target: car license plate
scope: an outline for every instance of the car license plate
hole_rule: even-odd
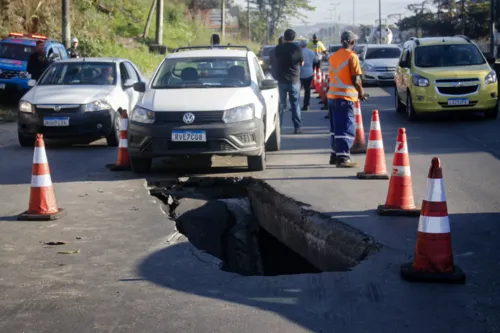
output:
[[[173,130],[172,133],[171,140],[174,142],[206,142],[206,132],[202,130]]]
[[[0,89],[5,90],[6,88],[6,84],[0,84]]]
[[[469,99],[465,98],[455,98],[453,99],[448,99],[448,105],[453,106],[469,105]]]
[[[49,127],[54,127],[69,126],[69,118],[65,117],[66,118],[44,118],[43,122],[44,126]]]

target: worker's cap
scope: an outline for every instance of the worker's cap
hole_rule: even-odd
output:
[[[354,42],[358,40],[358,37],[354,32],[350,31],[344,31],[341,35],[341,41],[344,42]]]
[[[71,43],[78,43],[78,40],[75,36],[73,39],[72,37]]]

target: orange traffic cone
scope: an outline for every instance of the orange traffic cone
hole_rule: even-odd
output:
[[[323,86],[324,95],[323,98],[322,102],[323,106],[321,109],[322,110],[328,110],[328,100],[329,82],[329,76],[327,73],[325,76],[325,80]]]
[[[121,171],[130,170],[130,163],[128,149],[128,125],[129,121],[127,111],[123,109],[121,113],[120,130],[120,137],[118,151],[118,155],[116,164],[112,164],[105,166],[114,171]]]
[[[313,78],[311,84],[311,90],[315,90],[316,88],[317,82],[316,84],[317,77],[316,73],[318,72],[315,70],[313,72]]]
[[[365,162],[364,171],[357,174],[358,179],[389,179],[387,172],[385,156],[381,129],[378,110],[374,110],[372,113],[372,117],[366,156]]]
[[[393,166],[385,205],[380,205],[377,210],[379,215],[404,216],[419,216],[421,210],[416,208],[414,201],[409,157],[407,143],[406,130],[403,128],[399,128],[398,133],[396,147],[393,162]]]
[[[359,99],[354,105],[354,111],[356,128],[356,132],[354,142],[352,147],[350,151],[353,154],[360,154],[366,152],[366,142],[363,124],[361,109]]]
[[[31,186],[29,204],[28,210],[18,216],[18,220],[29,221],[46,221],[58,219],[61,216],[62,210],[57,207],[47,158],[42,134],[37,134],[35,144],[32,171]]]
[[[442,176],[441,162],[437,157],[433,157],[428,177],[426,196],[422,203],[422,210],[419,221],[417,239],[413,262],[402,265],[401,270],[401,274],[403,278],[409,281],[431,282],[454,283],[465,284],[466,277],[464,273],[458,266],[454,265],[450,228],[445,192]]]

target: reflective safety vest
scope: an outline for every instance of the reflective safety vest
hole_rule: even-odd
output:
[[[349,59],[354,56],[358,56],[353,52],[343,48],[332,54],[329,60],[329,74],[330,80],[328,96],[329,99],[341,98],[350,101],[354,102],[358,101],[358,92],[352,82],[352,74],[349,66]]]
[[[320,56],[322,52],[326,51],[326,49],[321,41],[318,40],[317,43],[314,43],[314,41],[310,41],[307,46],[307,48],[313,51],[318,56]]]

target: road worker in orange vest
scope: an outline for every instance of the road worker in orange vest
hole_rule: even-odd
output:
[[[357,167],[357,163],[351,161],[350,154],[350,149],[355,138],[355,126],[354,103],[360,100],[362,101],[367,100],[368,96],[364,91],[361,80],[362,73],[358,56],[353,50],[358,38],[352,31],[344,31],[341,36],[341,40],[342,48],[330,56],[329,61],[329,77],[328,106],[330,115],[329,119],[330,123],[331,149],[330,164],[334,164],[338,167],[343,168],[352,168]]]

